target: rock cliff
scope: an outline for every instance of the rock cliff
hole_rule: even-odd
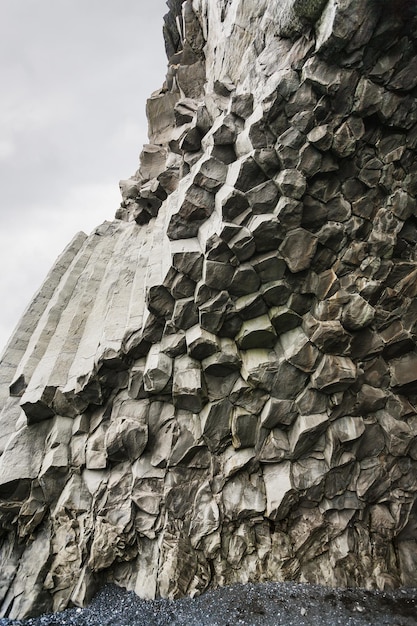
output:
[[[169,0],[163,29],[169,62],[165,85],[148,100],[149,144],[144,146],[137,174],[121,183],[123,201],[114,221],[101,225],[89,236],[78,234],[60,257],[21,320],[2,357],[0,376],[0,601],[1,615],[20,618],[87,602],[100,585],[112,581],[146,598],[197,595],[206,589],[234,582],[285,580],[383,589],[417,585],[417,202],[417,64],[415,3],[402,0]]]

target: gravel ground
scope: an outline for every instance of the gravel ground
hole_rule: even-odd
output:
[[[235,585],[208,592],[195,599],[186,598],[175,601],[162,600],[148,601],[140,600],[134,593],[125,591],[113,585],[108,585],[99,592],[87,609],[76,608],[23,621],[0,619],[0,626],[218,626],[311,626],[361,626],[366,625],[413,626],[417,624],[417,589],[403,589],[392,592],[372,592],[359,589],[332,589],[320,586],[289,583],[268,583],[262,584]]]

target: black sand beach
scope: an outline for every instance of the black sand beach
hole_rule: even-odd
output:
[[[417,589],[402,589],[391,592],[380,592],[357,589],[332,589],[315,585],[288,583],[234,585],[208,592],[197,598],[185,598],[174,601],[165,600],[145,601],[138,598],[134,593],[125,591],[113,585],[106,586],[95,597],[87,609],[74,608],[55,614],[46,615],[22,621],[0,619],[0,626],[298,626],[365,626],[412,626],[417,624]]]

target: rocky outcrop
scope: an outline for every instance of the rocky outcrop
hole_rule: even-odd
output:
[[[165,86],[148,100],[149,136],[136,175],[120,183],[123,200],[115,221],[98,227],[89,237],[77,236],[58,261],[20,323],[3,356],[1,369],[0,554],[2,616],[20,617],[85,603],[100,584],[110,581],[135,591],[142,597],[196,595],[210,587],[245,581],[288,580],[383,589],[417,585],[417,349],[416,179],[417,111],[416,35],[412,3],[391,0],[300,0],[245,2],[241,0],[170,0],[164,29],[169,65]]]

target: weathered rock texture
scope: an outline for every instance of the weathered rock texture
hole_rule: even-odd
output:
[[[288,580],[378,588],[417,585],[417,268],[416,257],[417,225],[417,60],[413,3],[382,0],[170,0],[164,30],[170,66],[164,88],[148,100],[149,135],[136,176],[121,183],[123,201],[114,222],[104,224],[88,237],[78,235],[60,258],[24,316],[3,357],[1,373],[0,492],[1,529],[0,592],[2,615],[21,617],[84,602],[107,580],[135,590],[141,597],[194,595],[212,587],[238,581]]]

